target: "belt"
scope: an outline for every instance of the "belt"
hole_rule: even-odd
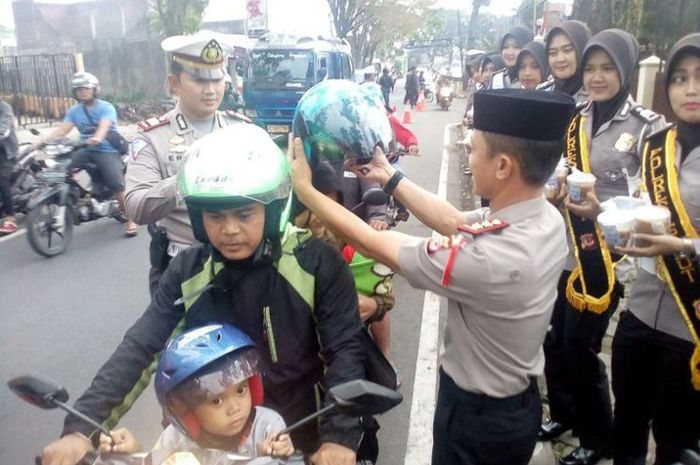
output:
[[[527,405],[534,394],[538,393],[537,379],[530,376],[530,385],[521,392],[514,395],[502,398],[493,397],[485,394],[469,392],[461,388],[440,367],[440,382],[441,386],[452,399],[457,403],[468,405],[480,409],[486,409],[491,408],[500,410],[511,409],[517,409]]]

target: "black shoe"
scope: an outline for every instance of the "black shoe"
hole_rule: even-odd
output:
[[[571,428],[565,424],[550,420],[542,424],[537,434],[537,441],[550,441],[558,437]]]
[[[597,451],[578,446],[569,454],[561,458],[559,463],[562,465],[594,465],[602,459],[610,456],[606,451],[601,450]]]

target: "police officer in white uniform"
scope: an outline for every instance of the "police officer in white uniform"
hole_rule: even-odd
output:
[[[470,160],[476,192],[492,200],[490,207],[464,213],[407,180],[389,164],[379,148],[369,165],[352,167],[358,175],[379,182],[425,224],[447,236],[432,240],[408,236],[394,231],[376,231],[313,188],[301,139],[294,140],[289,150],[295,193],[328,227],[341,232],[362,255],[371,256],[402,273],[414,287],[431,290],[449,299],[440,370],[440,383],[434,427],[433,465],[466,464],[527,465],[533,452],[541,417],[541,404],[535,378],[543,373],[544,360],[542,346],[556,296],[557,282],[567,255],[564,223],[559,211],[545,200],[542,189],[560,157],[565,128],[574,111],[574,99],[561,94],[503,88],[475,93],[473,149]]]
[[[233,112],[217,112],[223,97],[225,88],[225,50],[212,34],[201,33],[190,36],[173,36],[162,40],[161,47],[170,54],[171,73],[168,77],[169,85],[178,98],[178,103],[174,109],[159,117],[139,122],[139,133],[131,143],[131,154],[126,175],[126,206],[129,217],[139,224],[148,224],[152,238],[150,250],[151,269],[149,277],[149,284],[152,295],[156,288],[161,275],[171,258],[195,241],[185,204],[177,201],[175,175],[181,160],[187,149],[194,141],[219,128],[249,120],[243,116]]]

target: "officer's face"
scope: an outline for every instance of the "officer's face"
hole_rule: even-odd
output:
[[[171,75],[170,80],[171,87],[175,93],[179,98],[179,103],[181,108],[187,116],[195,118],[202,119],[213,115],[222,101],[225,89],[225,79],[209,80],[201,79],[193,76],[185,72],[181,72],[178,76]]]
[[[586,90],[591,96],[592,101],[597,102],[604,102],[613,98],[619,91],[621,87],[619,74],[616,66],[608,54],[602,50],[595,50],[589,56],[584,66],[583,77],[583,83]]]
[[[538,63],[530,53],[524,53],[523,59],[521,60],[518,72],[519,79],[525,89],[535,89],[537,85],[543,81],[542,72]]]
[[[695,124],[700,123],[700,57],[693,55],[689,55],[680,59],[674,69],[672,70],[668,92],[669,99],[672,109],[679,119],[687,123]]]
[[[561,33],[553,36],[549,43],[548,52],[548,64],[553,76],[559,80],[563,80],[571,78],[575,74],[577,67],[577,59],[575,47],[566,34]]]
[[[203,212],[203,224],[210,242],[224,257],[230,260],[242,260],[251,257],[261,242],[263,237],[265,218],[265,210],[263,204],[253,202],[238,208]]]
[[[496,172],[497,157],[491,156],[487,143],[481,131],[475,130],[472,137],[472,151],[469,160],[469,165],[472,171],[472,176],[475,192],[479,195],[485,198],[491,198],[491,192],[496,180],[495,172]]]
[[[501,51],[501,55],[507,67],[511,67],[515,65],[517,58],[521,48],[517,41],[511,37],[510,37],[505,40],[503,47]]]

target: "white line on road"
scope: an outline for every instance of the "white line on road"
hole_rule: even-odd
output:
[[[6,236],[0,237],[0,243],[11,240],[12,239],[23,235],[26,234],[27,230],[25,229],[20,229],[14,233]]]
[[[437,380],[437,368],[439,336],[439,319],[440,297],[434,293],[427,291],[424,298],[421,321],[418,351],[414,381],[407,444],[404,465],[426,465],[431,464],[432,442],[432,429],[436,398]],[[440,199],[446,200],[447,192],[447,180],[449,164],[449,138],[450,130],[454,125],[450,124],[445,127],[443,139],[443,147],[437,194]],[[433,237],[441,236],[438,232],[433,232]]]

